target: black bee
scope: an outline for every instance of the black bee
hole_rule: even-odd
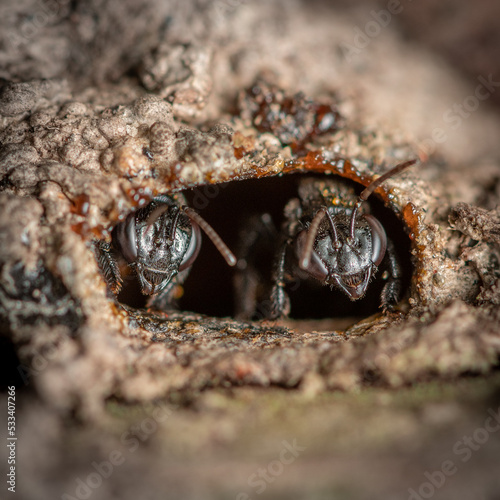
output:
[[[112,292],[118,294],[122,286],[122,279],[118,262],[126,263],[135,271],[141,286],[142,293],[150,296],[147,306],[165,310],[171,308],[175,287],[183,283],[189,273],[189,269],[198,255],[201,244],[201,227],[231,267],[236,264],[236,259],[212,227],[194,210],[186,205],[186,200],[182,194],[169,195],[164,194],[154,198],[147,206],[131,214],[113,229],[111,243],[98,242],[98,262]]]
[[[354,301],[362,298],[382,262],[387,270],[387,281],[381,293],[381,304],[384,311],[390,310],[399,301],[401,290],[401,271],[392,242],[388,239],[382,225],[362,204],[384,181],[416,163],[415,159],[398,165],[374,181],[357,197],[353,189],[342,180],[325,178],[305,178],[300,182],[298,190],[299,197],[289,201],[284,210],[285,220],[281,232],[273,268],[272,288],[268,300],[257,307],[257,317],[277,318],[288,315],[290,311],[290,301],[285,289],[286,285],[294,282],[296,287],[301,280],[313,278],[323,284],[341,291]],[[237,314],[241,317],[256,317],[258,283],[260,278],[256,272],[257,266],[251,255],[258,253],[264,239],[269,241],[273,232],[273,226],[268,215],[264,213],[245,237],[238,267],[240,271],[235,280],[239,289],[239,310]]]

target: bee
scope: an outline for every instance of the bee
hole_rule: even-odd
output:
[[[256,266],[251,257],[261,246],[264,239],[269,240],[273,231],[277,233],[270,295],[259,317],[274,319],[286,316],[290,313],[290,300],[285,288],[290,284],[311,279],[344,293],[352,301],[362,299],[365,295],[369,285],[376,275],[380,266],[385,266],[387,279],[381,293],[381,306],[384,312],[391,310],[401,297],[401,268],[392,242],[388,238],[382,223],[370,213],[365,203],[370,196],[383,182],[415,164],[417,160],[410,160],[399,164],[371,183],[357,197],[353,188],[341,179],[305,177],[299,182],[298,197],[290,200],[284,208],[285,221],[280,232],[275,230],[268,214],[263,214],[244,241],[238,267],[240,271],[236,282],[243,288],[239,292],[240,301],[238,315],[242,317],[255,317],[257,279]]]
[[[99,241],[97,245],[97,254],[99,265],[111,291],[117,296],[121,288],[123,281],[120,271],[120,264],[126,264],[135,271],[143,294],[150,296],[146,306],[164,310],[171,309],[176,287],[184,282],[200,250],[201,244],[201,229],[209,237],[230,267],[236,265],[236,258],[212,227],[193,209],[187,206],[185,198],[182,194],[169,195],[163,194],[156,197],[146,206],[129,215],[113,229],[111,243]]]

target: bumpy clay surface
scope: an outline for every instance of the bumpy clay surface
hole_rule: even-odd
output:
[[[34,388],[49,436],[41,448],[57,442],[57,418],[73,414],[103,430],[116,405],[170,401],[182,407],[206,403],[199,391],[235,391],[237,403],[257,397],[255,386],[276,396],[282,406],[288,404],[281,387],[313,400],[316,415],[318,400],[339,390],[354,393],[376,386],[385,391],[426,381],[455,380],[464,375],[488,375],[496,368],[500,351],[500,238],[498,138],[500,121],[487,100],[454,130],[443,124],[442,113],[474,92],[478,81],[467,81],[424,49],[401,40],[394,22],[359,53],[346,58],[345,43],[350,43],[359,14],[314,2],[312,10],[299,2],[158,2],[75,3],[31,4],[34,13],[44,12],[48,20],[40,26],[11,22],[26,6],[3,7],[0,23],[4,23],[0,97],[0,327],[18,355],[22,378]],[[94,254],[94,240],[109,240],[112,227],[158,194],[192,188],[307,173],[341,176],[365,186],[397,162],[418,158],[417,166],[387,181],[375,194],[393,213],[409,241],[412,280],[398,311],[345,321],[290,320],[245,322],[182,311],[165,313],[122,305],[107,287]],[[236,433],[245,426],[231,410],[224,409],[227,428]],[[215,418],[217,402],[207,402],[207,419]],[[445,128],[447,141],[436,140],[435,127]],[[58,486],[73,494],[75,485],[70,480]],[[193,442],[186,456],[193,457],[202,446]],[[296,408],[298,421],[306,422],[308,417]],[[26,429],[35,417],[26,412]],[[238,490],[239,479],[227,491]],[[106,489],[94,492],[106,499]],[[180,412],[172,418],[181,426]],[[27,495],[36,486],[25,484]]]

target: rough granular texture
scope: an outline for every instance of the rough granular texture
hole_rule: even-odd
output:
[[[257,387],[270,392],[282,387],[315,399],[339,390],[354,393],[374,386],[388,390],[436,380],[455,380],[464,375],[488,375],[496,369],[500,352],[500,241],[498,137],[500,122],[484,102],[456,131],[443,122],[443,112],[472,93],[477,83],[465,81],[433,54],[402,40],[393,23],[352,60],[345,58],[345,43],[352,43],[352,24],[358,18],[345,7],[316,2],[313,9],[300,2],[128,2],[59,2],[51,12],[45,3],[30,3],[33,16],[45,12],[47,21],[31,26],[24,6],[0,7],[0,29],[4,50],[0,55],[0,261],[0,317],[2,334],[9,339],[35,390],[48,433],[45,449],[57,441],[52,419],[75,414],[104,428],[111,404],[149,403],[162,399],[190,406],[202,390],[234,390],[237,401]],[[347,327],[338,319],[324,322],[291,320],[246,322],[180,311],[166,313],[123,305],[108,288],[93,251],[95,240],[110,241],[112,227],[157,195],[196,187],[305,173],[344,177],[365,186],[396,163],[414,158],[420,159],[416,167],[387,181],[374,195],[394,213],[409,241],[413,271],[407,296],[396,312],[355,318]],[[447,141],[436,141],[435,127],[446,130]],[[38,479],[24,486],[27,496],[35,492]],[[26,414],[27,429],[35,417]],[[32,367],[43,359],[43,370]]]
[[[30,338],[38,326],[60,325],[66,327],[67,342],[92,348],[74,351],[75,358],[47,369],[37,380],[42,392],[63,406],[82,400],[94,400],[87,408],[98,408],[108,396],[119,394],[129,400],[158,398],[173,389],[212,386],[220,383],[298,386],[308,372],[321,374],[325,388],[350,388],[372,383],[373,376],[389,385],[411,382],[431,375],[454,376],[467,372],[485,372],[497,363],[496,318],[492,306],[498,302],[498,214],[472,204],[484,198],[485,180],[480,167],[469,173],[467,183],[474,185],[468,198],[455,206],[448,202],[462,181],[459,173],[455,181],[452,162],[444,167],[425,154],[408,132],[370,127],[371,109],[356,102],[342,85],[345,76],[332,79],[317,101],[286,81],[286,71],[280,83],[267,84],[255,66],[250,87],[240,90],[239,106],[227,113],[239,90],[220,98],[221,65],[247,57],[236,50],[241,37],[229,22],[211,26],[235,41],[223,49],[216,37],[211,44],[200,45],[196,35],[181,44],[168,32],[137,67],[143,89],[133,80],[115,84],[122,94],[121,102],[106,106],[107,94],[94,87],[79,89],[71,78],[5,83],[1,90],[0,111],[3,116],[1,161],[2,183],[2,316],[7,333],[14,339],[23,338],[28,363]],[[414,269],[407,311],[385,317],[380,315],[342,331],[308,334],[306,326],[294,331],[293,321],[282,327],[272,323],[244,323],[182,314],[166,316],[123,308],[107,290],[91,247],[96,239],[109,240],[112,226],[157,194],[207,184],[309,171],[347,177],[366,185],[388,165],[413,156],[425,161],[412,171],[386,182],[377,194],[396,213],[410,238]],[[62,374],[99,365],[104,354],[109,360],[107,381],[78,387]],[[382,367],[376,360],[387,355],[384,339],[407,339]],[[432,75],[433,65],[422,61],[420,70]],[[252,70],[231,70],[249,80]],[[366,339],[345,341],[352,337],[371,334]],[[243,5],[241,11],[252,12],[252,7]],[[229,16],[243,15],[236,8]],[[450,216],[454,231],[446,227]]]

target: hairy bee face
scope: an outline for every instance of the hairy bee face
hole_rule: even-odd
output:
[[[357,219],[354,229],[354,239],[350,235],[350,214],[335,214],[329,215],[328,220],[324,220],[316,235],[310,258],[307,267],[303,270],[324,284],[334,286],[348,295],[351,300],[357,300],[364,296],[371,278],[385,255],[387,244],[386,234],[378,220],[370,215],[364,215]],[[309,230],[302,230],[296,240],[296,254],[298,258],[303,254]],[[333,223],[334,231],[330,230]]]
[[[201,236],[199,226],[189,218],[173,200],[163,196],[161,201],[154,201],[147,207],[129,215],[124,223],[118,226],[116,233],[116,239],[123,256],[131,266],[135,268],[143,293],[149,295],[153,295],[162,291],[179,272],[191,266],[198,254],[201,243]]]

